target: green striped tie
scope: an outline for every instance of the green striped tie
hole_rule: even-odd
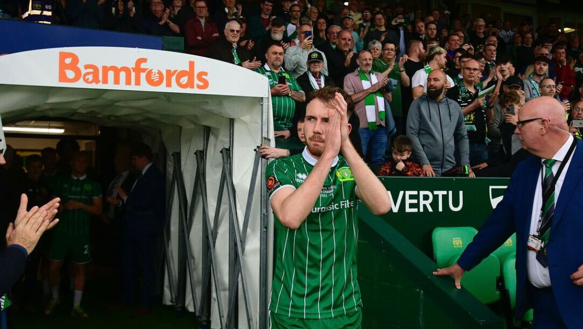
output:
[[[556,161],[552,159],[545,159],[543,162],[545,170],[543,184],[543,210],[541,216],[541,223],[539,232],[539,236],[543,243],[542,249],[537,254],[536,258],[542,266],[547,267],[547,250],[546,245],[549,239],[550,231],[555,208],[555,187],[552,183],[554,179],[552,168]]]

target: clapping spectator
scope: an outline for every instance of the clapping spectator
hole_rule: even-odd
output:
[[[142,22],[142,14],[140,6],[135,6],[135,2],[131,0],[126,1],[122,0],[109,0],[105,7],[106,8],[111,8],[111,10],[105,10],[105,19],[102,25],[102,28],[114,31],[136,33],[140,31]]]
[[[184,29],[187,21],[195,17],[195,13],[194,9],[189,5],[185,5],[184,0],[173,0],[170,9],[169,19],[173,24],[169,25],[175,34],[180,35],[184,35]]]
[[[367,44],[373,40],[379,40],[381,43],[386,39],[398,40],[397,34],[392,30],[387,30],[385,16],[381,13],[375,13],[373,16],[373,20],[374,28],[371,28],[365,38],[364,42]]]
[[[284,60],[286,69],[290,74],[296,78],[305,73],[308,70],[306,64],[308,60],[308,54],[311,52],[316,52],[320,53],[323,60],[322,74],[328,75],[328,70],[326,57],[321,51],[316,49],[313,45],[313,39],[312,28],[310,24],[304,23],[299,28],[298,40],[300,41],[298,45],[291,47],[286,50]]]
[[[557,85],[563,85],[559,93],[561,100],[567,100],[570,93],[572,89],[576,83],[576,79],[575,74],[573,70],[567,63],[566,48],[565,44],[558,44],[555,48],[553,54],[553,60],[555,64],[555,70],[557,77]]]
[[[195,6],[196,16],[187,22],[185,26],[185,39],[187,47],[189,53],[196,55],[204,56],[208,55],[210,46],[219,39],[219,33],[216,25],[208,19],[208,8],[206,0],[196,0],[194,3]]]
[[[377,40],[370,41],[367,48],[371,53],[373,57],[373,61],[376,60],[377,60],[381,57],[382,53],[382,44]]]
[[[319,46],[317,46],[319,50],[321,50],[325,55],[329,61],[331,57],[337,46],[338,40],[338,35],[341,30],[340,26],[335,25],[331,25],[327,30],[327,42]]]
[[[216,11],[213,17],[213,21],[216,24],[219,31],[223,30],[225,26],[230,20],[234,19],[238,19],[242,14],[242,9],[243,9],[241,4],[237,4],[236,0],[223,0],[224,6],[220,9]]]
[[[343,30],[338,33],[338,44],[335,50],[330,53],[330,56],[326,55],[327,56],[330,75],[337,87],[343,86],[345,76],[357,67],[356,61],[357,57],[352,49],[353,40],[352,39],[352,33],[349,31]]]
[[[160,36],[172,36],[176,33],[174,31],[169,25],[173,25],[175,29],[179,29],[177,25],[173,23],[169,20],[170,11],[169,7],[165,9],[164,4],[161,0],[152,0],[150,4],[150,14],[144,19],[143,24],[143,29],[144,33],[149,34]]]
[[[254,58],[250,59],[251,54],[249,46],[241,47],[238,43],[241,31],[241,26],[239,22],[235,20],[232,20],[225,25],[224,34],[226,38],[221,38],[216,42],[212,44],[209,50],[209,57],[226,62],[232,63],[253,70],[259,67],[262,63]]]
[[[268,34],[272,26],[270,22],[278,16],[272,16],[271,14],[273,7],[273,0],[262,0],[260,5],[261,9],[261,14],[250,17],[248,28],[248,33],[249,37],[253,40],[257,40],[263,38],[267,34]]]

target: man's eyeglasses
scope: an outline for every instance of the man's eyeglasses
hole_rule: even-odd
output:
[[[540,120],[544,119],[542,118],[538,117],[540,118],[535,118],[527,119],[515,122],[518,128],[518,129],[522,129],[523,125],[527,123],[539,120]]]
[[[228,31],[233,34],[240,34],[241,32],[241,30],[229,29]]]

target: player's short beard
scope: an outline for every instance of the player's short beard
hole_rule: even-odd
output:
[[[281,41],[283,38],[283,32],[271,32],[271,36],[272,40],[277,41]]]
[[[306,145],[310,154],[316,157],[319,157],[323,155],[324,149],[323,145],[320,147],[316,147],[315,145],[311,144],[311,139],[307,138],[306,139]],[[317,140],[323,142],[319,137]],[[310,138],[314,138],[313,136]]]

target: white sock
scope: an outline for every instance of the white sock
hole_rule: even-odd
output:
[[[83,292],[84,291],[74,290],[74,300],[73,307],[77,307],[80,306],[81,301]]]
[[[59,286],[55,286],[57,287],[53,287],[51,288],[52,294],[52,298],[55,299],[59,299]]]
[[[48,280],[44,280],[42,281],[43,285],[43,289],[44,295],[49,295],[51,293],[50,288],[50,286]]]

